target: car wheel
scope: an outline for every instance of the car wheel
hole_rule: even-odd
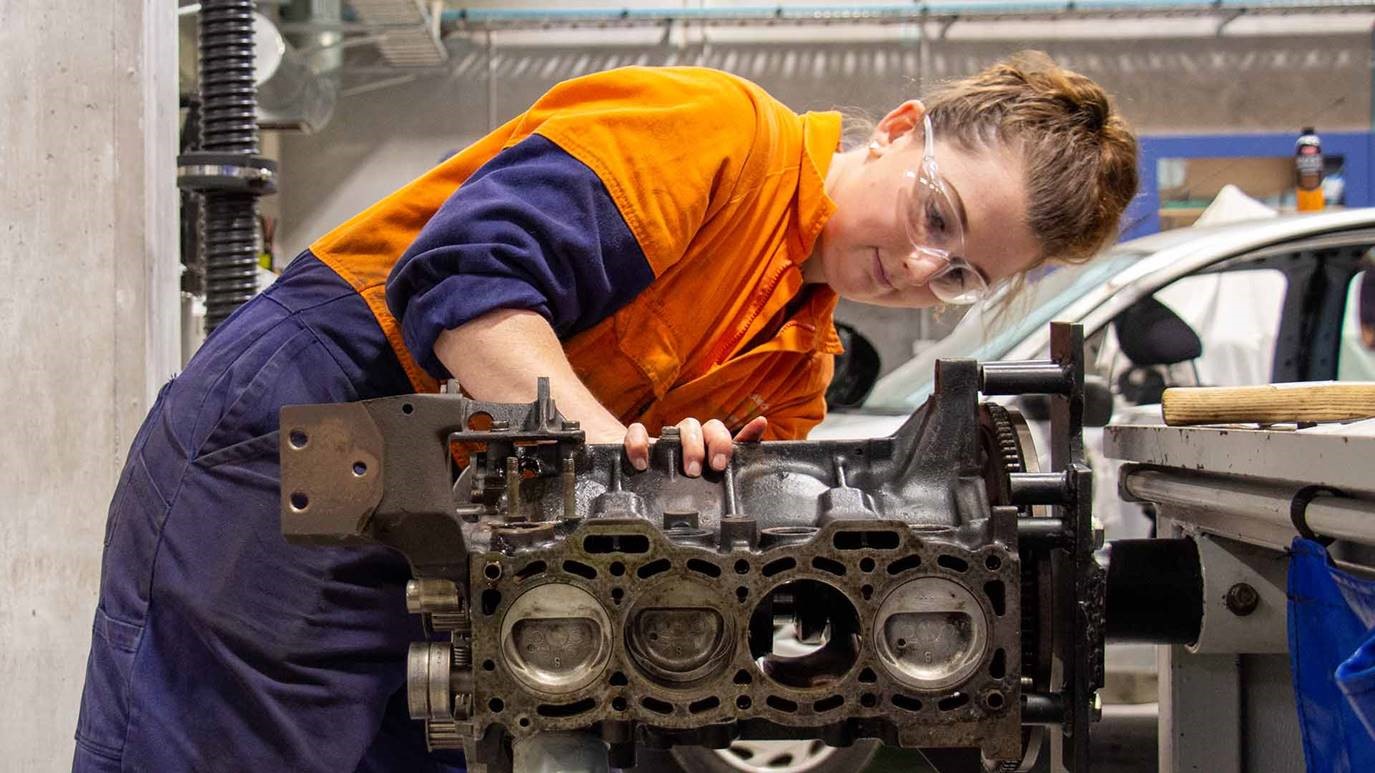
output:
[[[686,771],[712,773],[825,773],[858,773],[868,764],[879,746],[877,740],[858,741],[850,747],[830,747],[818,740],[736,740],[726,749],[709,749],[693,746],[676,747],[671,751],[675,761]]]

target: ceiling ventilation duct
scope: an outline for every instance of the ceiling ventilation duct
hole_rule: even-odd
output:
[[[442,64],[448,60],[448,53],[439,37],[437,16],[432,14],[417,0],[349,0],[358,22],[385,28],[385,37],[377,43],[377,48],[388,64],[398,67],[428,67]]]
[[[319,73],[309,65],[301,54],[287,43],[273,22],[261,14],[254,13],[255,60],[255,80],[258,91],[258,123],[262,128],[314,132],[323,128],[331,118],[338,92],[337,85],[331,75]]]

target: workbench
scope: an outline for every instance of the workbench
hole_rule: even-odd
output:
[[[1375,420],[1344,425],[1323,425],[1307,428],[1175,427],[1146,423],[1107,427],[1104,439],[1104,455],[1123,462],[1119,486],[1123,497],[1155,509],[1158,538],[1192,537],[1198,547],[1203,589],[1202,621],[1194,644],[1159,646],[1159,770],[1262,773],[1305,769],[1291,677],[1286,623],[1288,548],[1298,531],[1292,511],[1297,496],[1300,526],[1337,541],[1328,549],[1338,566],[1362,575],[1375,572]]]

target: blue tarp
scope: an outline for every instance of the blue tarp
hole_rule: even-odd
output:
[[[1294,686],[1307,768],[1310,773],[1375,772],[1375,581],[1361,579],[1328,565],[1326,549],[1317,542],[1297,537],[1292,544],[1292,558],[1288,578],[1288,631]]]

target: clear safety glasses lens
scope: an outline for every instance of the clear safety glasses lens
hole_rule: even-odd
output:
[[[978,302],[990,293],[990,287],[977,270],[961,258],[948,259],[947,266],[927,281],[934,296],[944,303],[954,305],[968,305]]]
[[[987,295],[990,289],[983,277],[962,256],[965,244],[962,222],[952,196],[940,177],[934,154],[934,137],[930,118],[923,116],[924,152],[920,168],[906,172],[907,182],[899,192],[899,217],[916,254],[936,258],[946,265],[926,282],[933,293],[943,304],[968,305],[976,302]]]
[[[914,247],[948,255],[961,255],[964,251],[965,242],[962,222],[952,196],[940,177],[934,154],[934,135],[929,117],[923,117],[924,149],[922,161],[918,169],[906,171],[906,184],[901,188],[899,196],[900,217]]]

